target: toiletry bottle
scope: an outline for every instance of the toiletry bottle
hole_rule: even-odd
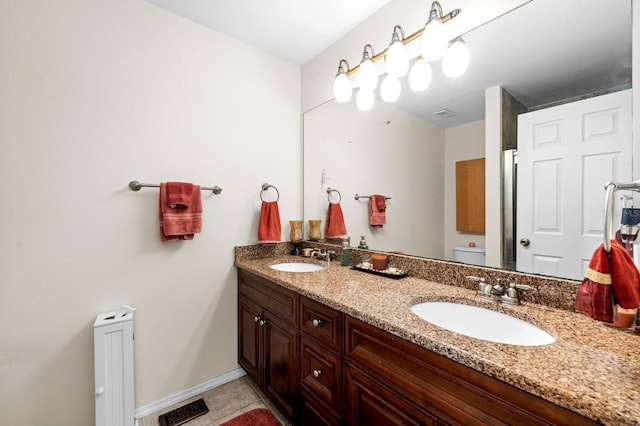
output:
[[[358,246],[359,249],[368,249],[368,244],[367,246],[366,240],[364,235],[362,235],[360,241],[359,245]]]
[[[342,266],[350,266],[351,262],[350,254],[350,250],[349,243],[347,238],[344,238],[342,242],[342,255],[341,262]]]

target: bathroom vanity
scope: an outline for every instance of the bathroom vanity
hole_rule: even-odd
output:
[[[265,257],[245,256],[237,249],[238,285],[239,363],[282,411],[299,425],[445,424],[640,424],[640,364],[637,353],[640,336],[614,329],[570,311],[529,303],[516,306],[506,306],[478,298],[473,290],[410,276],[397,280],[363,273],[333,262],[320,271],[299,273],[276,271],[270,265],[286,262],[301,262],[302,258],[283,255]],[[411,304],[435,300],[469,304],[495,309],[530,322],[554,335],[556,342],[543,346],[517,346],[493,343],[464,336],[432,325],[410,312]],[[477,268],[478,275],[490,270]]]

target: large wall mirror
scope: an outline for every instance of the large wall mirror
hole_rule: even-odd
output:
[[[532,111],[578,99],[631,89],[631,59],[632,21],[630,0],[608,2],[605,9],[598,0],[534,0],[463,35],[471,55],[470,65],[465,75],[455,80],[445,78],[435,62],[431,86],[423,93],[411,93],[405,80],[401,97],[396,103],[386,104],[377,96],[373,110],[366,112],[358,111],[354,101],[342,105],[332,100],[304,112],[304,183],[303,206],[305,219],[326,219],[328,202],[340,201],[352,247],[356,246],[361,235],[365,235],[370,249],[385,251],[400,251],[406,254],[453,261],[453,247],[473,243],[481,248],[485,241],[484,233],[463,233],[455,230],[455,163],[485,156],[485,89],[500,86],[522,105],[523,111]],[[356,194],[363,196],[380,194],[388,197],[385,226],[378,228],[369,227],[367,198],[354,199]],[[453,114],[435,115],[440,110],[450,110]],[[597,196],[604,202],[604,189]],[[338,191],[327,194],[329,187]]]

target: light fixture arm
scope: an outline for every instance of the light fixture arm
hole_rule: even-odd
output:
[[[401,41],[404,45],[405,34],[402,26],[400,25],[395,25],[393,29],[392,39],[391,43],[393,43],[397,41]]]
[[[362,60],[370,59],[374,62],[373,58],[377,56],[374,53],[373,46],[370,44],[366,44],[364,47]],[[370,56],[367,48],[369,48],[371,52],[371,53]]]
[[[347,73],[350,68],[349,64],[346,59],[341,59],[339,63],[338,72],[337,74],[346,73]],[[346,69],[344,66],[342,65],[346,65]]]

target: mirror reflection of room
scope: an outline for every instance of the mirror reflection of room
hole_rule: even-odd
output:
[[[633,180],[632,159],[638,155],[631,145],[631,3],[617,2],[611,18],[603,18],[597,1],[555,3],[541,0],[526,3],[485,24],[467,30],[462,36],[471,56],[467,71],[458,78],[447,78],[434,62],[431,85],[422,92],[410,91],[406,76],[400,78],[402,90],[397,102],[384,102],[378,93],[370,111],[360,111],[356,102],[357,82],[353,83],[353,100],[342,103],[332,100],[307,108],[304,117],[304,217],[324,217],[326,210],[326,186],[338,187],[344,196],[342,207],[350,236],[366,235],[371,249],[406,253],[429,258],[456,260],[459,254],[477,252],[465,262],[580,280],[591,255],[603,237],[602,208],[605,182]],[[542,138],[530,143],[551,145],[552,135],[565,136],[566,128],[540,127],[535,120],[571,120],[581,113],[593,119],[574,128],[576,147],[586,130],[589,144],[596,141],[604,147],[603,155],[582,151],[579,155],[589,159],[584,169],[538,161],[531,150],[523,150],[522,128],[538,129]],[[460,185],[456,180],[456,163],[482,158],[486,162],[485,185],[485,230],[477,231],[460,230],[456,223],[469,207],[460,205]],[[378,194],[392,195],[386,210],[387,225],[379,229],[368,227],[366,203],[352,199],[353,194]],[[324,53],[323,61],[338,63],[344,56],[352,66],[361,60],[362,50],[350,52],[336,48]],[[528,33],[513,43],[504,35]],[[607,125],[619,133],[606,140]],[[613,108],[620,112],[609,116],[600,112]],[[551,241],[546,237],[560,233],[560,238]],[[576,238],[580,239],[580,250],[574,250]],[[562,240],[571,244],[558,251]],[[620,217],[622,208],[619,202],[615,213]],[[544,35],[537,23],[544,21]],[[564,145],[568,141],[557,139],[554,143]],[[463,18],[464,12],[447,24]],[[576,237],[565,234],[568,227]],[[574,164],[579,156],[564,163]],[[574,13],[579,2],[580,13]],[[447,114],[434,114],[447,109]]]

